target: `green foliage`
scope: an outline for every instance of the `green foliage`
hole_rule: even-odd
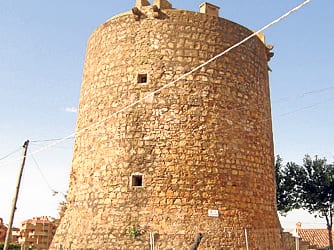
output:
[[[296,164],[291,162],[287,163],[286,167],[282,165],[283,159],[278,155],[275,162],[276,183],[277,197],[277,208],[279,212],[283,215],[292,210],[292,209],[296,209],[300,208],[300,204],[298,202],[298,196],[296,191],[298,188],[297,183],[297,179],[299,179],[299,170]]]
[[[326,159],[320,159],[316,157],[313,161],[310,156],[306,155],[303,162],[303,166],[300,166],[292,162],[287,163],[284,167],[282,163],[282,158],[279,156],[276,157],[275,168],[276,175],[277,197],[278,209],[281,213],[285,213],[293,209],[300,208],[306,209],[311,213],[316,213],[324,217],[328,214],[330,210],[333,211],[334,195],[334,169],[332,164],[326,164]]]
[[[318,159],[317,157],[313,161],[310,156],[306,155],[303,166],[301,168],[301,174],[304,181],[299,183],[300,191],[300,197],[299,201],[302,207],[306,209],[311,213],[318,213],[322,217],[328,216],[330,211],[334,212],[334,170],[333,165],[326,164],[326,159]]]
[[[281,157],[277,156],[275,165],[277,192],[277,204],[278,210],[282,215],[293,209],[298,208],[302,208],[307,210],[312,214],[326,219],[327,227],[331,244],[330,245],[331,249],[333,249],[331,238],[332,223],[334,210],[334,169],[333,164],[327,164],[326,158],[320,159],[316,156],[314,160],[308,155],[306,155],[301,166],[291,162],[283,166]]]
[[[19,244],[9,244],[8,249],[13,250],[20,250],[21,248]],[[0,250],[3,250],[4,246],[4,243],[0,243]]]
[[[128,232],[131,237],[132,238],[134,239],[140,236],[141,234],[141,232],[138,225],[134,225],[130,227],[128,231]]]

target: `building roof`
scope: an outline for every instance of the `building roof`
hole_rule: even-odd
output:
[[[23,224],[35,224],[33,225],[40,224],[49,223],[55,221],[49,217],[44,216],[42,217],[34,217],[33,219],[29,219],[22,222],[20,223]]]
[[[315,246],[319,248],[321,248],[325,247],[329,245],[329,241],[328,230],[326,229],[297,229],[299,237],[304,241],[309,242],[310,245]]]

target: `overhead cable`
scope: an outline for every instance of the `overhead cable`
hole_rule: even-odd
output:
[[[54,139],[49,139],[37,140],[33,140],[29,142],[35,143],[50,142],[56,141],[63,140],[63,138],[56,138]],[[67,140],[72,139],[74,139],[74,135],[73,137],[68,137]]]
[[[313,0],[307,0],[297,6],[284,14],[270,23],[266,25],[262,28],[248,36],[239,42],[213,57],[202,64],[196,67],[172,81],[165,85],[137,100],[132,103],[127,105],[121,109],[115,112],[103,119],[77,131],[61,139],[54,142],[31,153],[32,154],[36,154],[45,150],[53,147],[57,145],[70,138],[80,134],[94,127],[98,127],[106,121],[110,119],[118,114],[123,112],[129,109],[160,92],[165,89],[168,88],[202,68],[219,58],[226,54],[237,47],[266,30],[270,27],[281,21],[293,13],[299,10],[312,1]]]
[[[7,158],[21,150],[21,147],[18,148],[12,152],[7,154],[7,155],[4,156],[0,158],[0,162],[1,161]]]
[[[52,193],[55,193],[56,192],[51,186],[43,173],[36,160],[34,156],[32,155],[34,154],[30,154],[30,155],[32,158],[34,162],[36,167],[42,178]]]

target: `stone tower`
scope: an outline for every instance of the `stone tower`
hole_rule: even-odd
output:
[[[96,29],[91,36],[88,44],[81,93],[76,136],[68,196],[68,206],[50,249],[189,249],[200,232],[203,236],[198,249],[246,249],[246,244],[251,249],[282,249],[280,227],[276,212],[273,148],[268,72],[269,50],[261,39],[255,37],[182,80],[158,92],[153,92],[243,39],[252,33],[248,29],[218,16],[219,7],[203,2],[200,13],[175,9],[165,0],[155,0],[152,5],[145,0],[137,0],[136,5],[131,11],[115,16]],[[144,97],[137,105],[127,106]]]

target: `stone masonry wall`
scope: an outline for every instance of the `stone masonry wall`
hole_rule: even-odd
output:
[[[266,47],[258,38],[254,38],[184,79],[122,112],[116,112],[151,93],[249,35],[249,30],[231,21],[194,12],[172,9],[161,10],[158,17],[152,6],[144,6],[140,11],[145,14],[138,19],[130,12],[112,18],[98,28],[91,36],[88,43],[80,100],[76,137],[68,197],[68,208],[55,236],[51,249],[150,249],[150,232],[154,235],[155,249],[188,249],[199,232],[204,235],[199,249],[246,249],[246,234],[250,249],[282,249],[280,228],[276,213],[273,159],[273,146]],[[213,217],[207,214],[212,209]]]

